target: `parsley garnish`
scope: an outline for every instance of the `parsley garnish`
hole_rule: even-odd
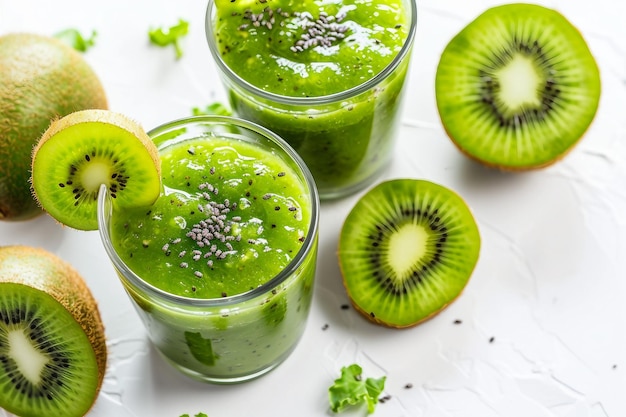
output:
[[[226,106],[219,102],[215,102],[206,106],[205,108],[195,107],[192,108],[192,113],[194,116],[205,115],[210,115],[231,116],[232,112]]]
[[[77,29],[73,29],[69,28],[71,29],[66,29],[54,34],[54,37],[66,43],[76,50],[82,52],[86,52],[87,50],[95,45],[95,38],[97,34],[95,30],[91,32],[91,36],[87,38],[82,35]]]
[[[348,406],[366,402],[369,415],[374,412],[379,396],[383,392],[386,376],[376,379],[372,378],[362,379],[362,369],[358,364],[353,364],[347,367],[343,367],[341,371],[341,377],[335,380],[333,385],[329,389],[329,399],[332,412],[340,412]]]
[[[150,41],[154,44],[163,47],[170,45],[174,46],[176,53],[176,58],[178,59],[182,57],[183,53],[180,43],[181,38],[187,35],[189,23],[180,18],[178,24],[172,26],[165,30],[162,28],[150,29],[148,33]]]

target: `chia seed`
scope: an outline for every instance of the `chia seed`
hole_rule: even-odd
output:
[[[300,20],[299,23],[303,32],[290,48],[295,53],[303,52],[307,49],[318,46],[323,47],[330,47],[337,42],[345,38],[345,34],[349,29],[349,27],[340,23],[347,17],[344,11],[332,16],[321,10],[316,20],[310,12],[294,12],[291,14],[282,10],[280,7],[274,10],[267,6],[261,13],[255,14],[249,9],[244,12],[243,19],[248,21],[241,24],[237,29],[241,31],[250,30],[250,24],[255,28],[265,27],[270,31],[276,23],[276,16],[283,18],[278,22],[281,27],[285,26],[285,20],[293,16]]]
[[[191,241],[195,243],[196,248],[192,251],[182,250],[178,252],[178,257],[186,259],[180,261],[179,267],[185,269],[189,267],[188,259],[195,261],[202,259],[207,259],[206,265],[212,269],[215,261],[225,259],[230,255],[237,252],[230,242],[235,241],[241,241],[241,234],[235,234],[231,225],[242,221],[241,216],[234,216],[230,221],[227,215],[237,209],[237,204],[226,199],[222,202],[210,200],[219,194],[219,190],[207,181],[198,185],[198,195],[209,202],[204,205],[198,205],[198,210],[206,216],[188,229],[185,235]],[[170,248],[172,244],[181,242],[182,238],[177,238],[163,245],[162,249],[168,257],[171,252]],[[199,278],[203,277],[202,271],[195,270],[193,275]],[[211,174],[215,174],[215,168],[210,169]]]

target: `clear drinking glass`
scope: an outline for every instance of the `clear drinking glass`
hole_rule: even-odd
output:
[[[230,103],[236,115],[268,128],[286,140],[301,156],[313,174],[321,199],[339,198],[355,192],[373,182],[391,161],[396,136],[401,120],[401,107],[405,80],[416,30],[417,15],[415,0],[404,0],[407,19],[410,24],[408,35],[400,51],[382,71],[358,86],[334,94],[305,97],[292,97],[267,92],[243,79],[222,58],[217,44],[213,26],[216,11],[215,0],[209,0],[205,22],[209,47],[219,70],[222,82],[228,90]]]
[[[114,211],[105,187],[101,188],[98,204],[98,217],[101,239],[122,283],[144,324],[149,338],[166,360],[185,374],[197,379],[214,383],[236,383],[246,381],[267,373],[287,358],[297,344],[305,328],[312,295],[317,254],[319,203],[317,192],[310,173],[298,155],[279,137],[266,129],[246,121],[227,117],[204,116],[184,119],[165,124],[148,133],[162,153],[164,143],[175,137],[177,141],[195,138],[201,136],[209,140],[214,135],[258,145],[280,156],[286,165],[293,169],[306,190],[310,213],[310,223],[299,250],[285,268],[262,285],[241,294],[209,299],[190,298],[169,293],[151,284],[143,277],[136,274],[122,259],[113,240],[112,226],[114,218],[125,214]],[[232,279],[238,279],[235,272]]]

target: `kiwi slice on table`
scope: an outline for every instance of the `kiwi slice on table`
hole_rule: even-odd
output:
[[[484,164],[508,170],[524,170],[544,167],[562,158],[582,137],[595,117],[600,98],[601,84],[598,66],[581,33],[560,12],[537,5],[527,4],[509,4],[489,9],[472,21],[449,42],[442,54],[437,68],[435,85],[437,106],[442,123],[452,141],[462,152]]]
[[[97,197],[100,185],[106,184],[113,203],[113,208],[141,207],[151,205],[159,196],[161,188],[160,162],[157,149],[145,131],[135,122],[123,115],[106,110],[83,110],[54,121],[39,140],[33,152],[31,181],[35,196],[41,207],[59,222],[76,229],[87,230],[97,230]]]
[[[448,188],[425,180],[409,179],[395,179],[381,183],[367,192],[355,205],[345,220],[340,234],[338,256],[344,283],[352,303],[358,311],[373,322],[391,327],[401,328],[413,326],[435,315],[457,298],[465,287],[473,271],[479,256],[481,241],[477,225],[469,208],[460,196]]]
[[[82,277],[71,265],[46,250],[25,246],[0,246],[0,407],[18,416],[50,416],[79,417],[85,415],[97,399],[106,369],[107,353],[104,329],[96,302]]]

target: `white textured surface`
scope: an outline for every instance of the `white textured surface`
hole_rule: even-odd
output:
[[[611,1],[553,0],[539,3],[558,9],[582,30],[602,71],[603,93],[597,118],[579,146],[562,162],[545,170],[523,174],[505,174],[479,167],[458,153],[443,132],[436,112],[433,87],[438,56],[449,39],[478,13],[500,1],[424,0],[419,2],[419,28],[414,51],[403,125],[394,163],[385,176],[425,178],[449,186],[464,197],[477,217],[483,240],[481,259],[464,294],[440,315],[418,327],[400,331],[378,327],[365,321],[354,311],[339,308],[348,301],[341,283],[336,257],[337,236],[343,220],[359,195],[322,205],[321,246],[314,304],[306,332],[294,354],[276,370],[261,379],[239,386],[210,386],[182,377],[162,361],[148,344],[142,327],[113,272],[96,232],[79,232],[60,227],[46,216],[24,223],[0,223],[0,245],[20,243],[47,248],[73,264],[84,275],[97,299],[106,325],[110,355],[104,387],[89,417],[172,417],[203,412],[211,417],[328,416],[327,390],[343,365],[360,362],[368,376],[387,375],[386,392],[392,399],[377,407],[376,417],[496,417],[626,417],[626,65],[626,2]],[[226,99],[204,39],[204,0],[77,1],[0,0],[0,32],[25,31],[48,34],[70,27],[98,32],[97,45],[85,55],[105,84],[112,110],[128,114],[149,128],[168,120],[189,115],[191,108]],[[150,27],[174,25],[179,17],[190,21],[190,33],[183,42],[184,58],[176,62],[173,51],[150,46],[146,34]],[[363,409],[347,415],[364,415]]]

